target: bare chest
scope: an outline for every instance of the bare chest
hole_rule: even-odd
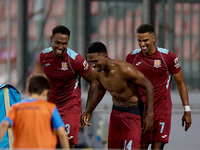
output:
[[[103,76],[103,75],[101,76],[100,81],[104,88],[110,92],[110,93],[114,92],[115,93],[120,93],[124,92],[127,87],[127,82],[122,76],[115,74],[114,74],[107,76]]]

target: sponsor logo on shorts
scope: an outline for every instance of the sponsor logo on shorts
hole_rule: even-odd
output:
[[[67,138],[70,139],[71,139],[75,137],[71,136],[69,137]]]
[[[164,135],[160,137],[165,138],[168,137],[166,136],[168,135]]]

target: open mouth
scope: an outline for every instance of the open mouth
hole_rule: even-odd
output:
[[[56,49],[56,55],[58,56],[62,55],[63,51],[59,49]]]
[[[100,72],[100,68],[98,67],[94,67],[95,70],[99,72]]]
[[[146,51],[147,49],[146,45],[145,47],[141,47],[141,50]]]
[[[99,72],[101,72],[103,70],[100,68],[95,69]]]

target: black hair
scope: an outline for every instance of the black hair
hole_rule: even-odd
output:
[[[36,94],[40,95],[43,91],[47,89],[50,90],[50,84],[48,79],[43,75],[32,75],[27,78],[26,86],[26,90],[31,94]]]
[[[65,34],[69,36],[70,38],[70,30],[66,27],[62,25],[57,25],[59,26],[54,27],[52,31],[52,36],[53,36],[57,33]]]
[[[87,52],[88,53],[107,53],[107,49],[105,45],[102,43],[97,41],[95,42],[94,42],[88,47]]]
[[[152,25],[148,24],[141,24],[137,29],[137,33],[145,33],[149,32],[150,33],[154,33],[154,27]]]

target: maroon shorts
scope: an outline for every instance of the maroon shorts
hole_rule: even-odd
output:
[[[142,131],[141,126],[142,121],[141,117],[143,113],[143,112],[140,111],[144,109],[142,108],[140,109],[138,105],[133,106],[129,107],[118,107],[114,105],[113,104],[113,108],[110,117],[109,131],[108,138],[108,149],[138,149],[140,143]]]
[[[65,128],[65,132],[67,133],[69,140],[70,143],[78,144],[78,134],[80,125],[78,124],[80,124],[80,120],[81,114],[69,114],[65,115],[61,115],[62,119],[64,123]]]
[[[149,144],[153,142],[161,142],[168,143],[169,137],[171,126],[171,115],[163,114],[165,115],[154,115],[153,122],[153,126],[151,130],[143,134],[142,137],[141,143],[144,144]]]

